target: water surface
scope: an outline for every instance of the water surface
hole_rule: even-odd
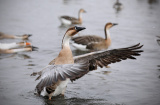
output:
[[[5,55],[5,54],[0,55],[0,104],[3,105],[76,105],[124,105],[160,105],[160,65],[160,47],[157,43],[157,36],[160,36],[160,2],[157,0],[153,2],[146,0],[123,0],[119,1],[123,4],[123,8],[119,12],[113,8],[115,1],[113,0],[40,0],[29,0],[25,1],[19,0],[0,0],[0,31],[10,34],[33,34],[29,41],[35,46],[39,47],[39,51]],[[142,56],[136,58],[138,60],[128,60],[118,63],[109,65],[112,68],[98,68],[98,70],[89,73],[82,78],[72,83],[69,83],[64,97],[54,97],[52,101],[50,101],[46,98],[40,97],[34,95],[34,89],[38,81],[34,81],[36,77],[30,77],[31,72],[39,71],[49,63],[52,59],[56,57],[61,48],[61,41],[64,34],[68,27],[62,27],[58,18],[60,15],[71,15],[77,17],[77,13],[80,8],[84,8],[88,13],[83,14],[83,26],[87,28],[79,34],[92,34],[104,37],[104,25],[108,22],[118,23],[119,24],[110,30],[112,41],[111,49],[131,46],[140,42],[143,46],[144,44]],[[0,42],[18,42],[21,40],[0,40]],[[81,52],[77,52],[72,46],[73,54],[76,55],[81,54]]]

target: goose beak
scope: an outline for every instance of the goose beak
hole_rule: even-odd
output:
[[[78,32],[87,28],[83,27],[79,27],[75,26],[76,31]]]
[[[32,35],[33,34],[28,34],[28,37],[31,37]]]
[[[118,25],[118,23],[112,23],[113,26]]]
[[[32,46],[32,51],[38,51],[38,47]]]
[[[28,46],[32,44],[28,42],[27,43],[26,41],[26,46]]]

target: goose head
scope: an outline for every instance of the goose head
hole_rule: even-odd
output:
[[[26,46],[25,49],[25,51],[38,51],[38,47],[32,46]]]
[[[22,46],[31,46],[31,43],[27,42],[18,42],[20,43],[16,43]]]
[[[79,27],[76,26],[69,28],[66,32],[63,38],[62,43],[62,49],[64,45],[65,46],[69,46],[69,41],[71,38],[73,36],[78,33],[78,32],[83,30],[87,28],[83,27]]]
[[[110,22],[105,25],[105,29],[109,29],[114,26],[119,24],[115,23],[112,23]]]
[[[79,27],[76,26],[72,27],[67,30],[65,35],[72,37],[73,36],[78,33],[78,32],[83,30],[87,28],[83,27]]]
[[[27,39],[31,36],[33,35],[30,34],[24,34],[22,37],[22,39]]]
[[[83,9],[80,9],[79,12],[81,13],[85,13],[87,12]]]

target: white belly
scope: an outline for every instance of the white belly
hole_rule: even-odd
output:
[[[86,49],[86,45],[78,44],[73,41],[71,41],[72,46],[82,51],[89,51],[89,49]]]
[[[52,95],[52,96],[56,96],[60,94],[64,91],[65,91],[65,89],[69,81],[69,79],[65,79],[67,80],[61,82],[59,85],[58,87],[57,85],[57,87]],[[46,86],[41,93],[42,96],[49,96],[49,95],[46,91]]]
[[[18,47],[19,46],[15,43],[0,43],[0,49],[9,49]]]
[[[72,23],[72,22],[63,18],[60,18],[62,24],[69,25],[73,24]]]

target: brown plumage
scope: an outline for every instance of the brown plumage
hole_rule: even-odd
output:
[[[23,48],[7,49],[0,49],[0,54],[9,54],[13,53],[24,52],[37,51],[38,47],[31,46],[27,46]]]
[[[134,45],[134,46],[123,48],[110,50],[100,51],[88,53],[83,55],[77,56],[74,57],[74,62],[77,63],[81,63],[85,61],[86,63],[86,61],[89,62],[89,71],[95,70],[98,68],[96,67],[100,67],[102,68],[108,66],[108,64],[119,62],[123,60],[130,59],[137,59],[133,56],[140,56],[140,53],[144,51],[142,50],[138,50],[144,46],[139,44],[141,43]],[[70,80],[72,81],[76,79],[74,79]],[[77,79],[79,78],[75,78]]]
[[[0,32],[0,39],[17,39],[28,40],[29,37],[33,35],[29,34],[19,35],[11,35]]]
[[[87,63],[83,64],[74,64],[74,60],[72,54],[72,52],[69,45],[69,40],[72,36],[76,34],[80,31],[84,29],[86,29],[82,27],[78,27],[76,26],[68,29],[65,34],[62,41],[62,48],[58,56],[49,63],[54,65],[49,65],[46,67],[41,71],[37,73],[33,73],[32,75],[39,75],[36,80],[41,79],[41,81],[37,84],[36,89],[37,93],[40,95],[43,89],[45,88],[45,90],[47,93],[49,97],[50,100],[52,96],[56,96],[60,94],[64,94],[66,86],[68,83],[69,79],[74,79],[80,77],[85,74],[89,71],[88,69],[88,65]]]
[[[86,11],[84,9],[80,9],[78,13],[78,18],[73,17],[69,16],[62,16],[59,18],[62,24],[68,25],[75,24],[82,24],[82,18],[81,13],[85,13]]]
[[[39,72],[35,72],[31,75],[39,75],[36,80],[40,80],[36,87],[37,93],[42,95],[44,89],[45,89],[49,97],[50,100],[52,96],[56,96],[60,94],[64,94],[65,89],[69,80],[73,81],[79,78],[80,78],[90,71],[95,70],[96,70],[98,66],[102,68],[102,67],[106,66],[111,63],[114,63],[122,61],[120,60],[133,59],[137,59],[133,56],[140,56],[140,53],[144,51],[143,50],[139,50],[143,45],[138,44],[130,47],[122,48],[118,49],[108,50],[93,52],[86,54],[78,56],[73,57],[69,45],[69,40],[73,34],[71,33],[77,33],[73,31],[79,29],[76,27],[68,30],[70,30],[70,32],[66,32],[62,42],[62,49],[57,57],[49,63],[49,65]],[[80,29],[84,29],[85,28],[78,28]]]
[[[112,23],[107,23],[104,28],[105,36],[105,38],[100,37],[95,35],[86,35],[74,37],[71,39],[71,44],[76,48],[83,51],[96,51],[106,49],[111,45],[111,40],[109,30],[111,27],[116,25],[118,24]]]

